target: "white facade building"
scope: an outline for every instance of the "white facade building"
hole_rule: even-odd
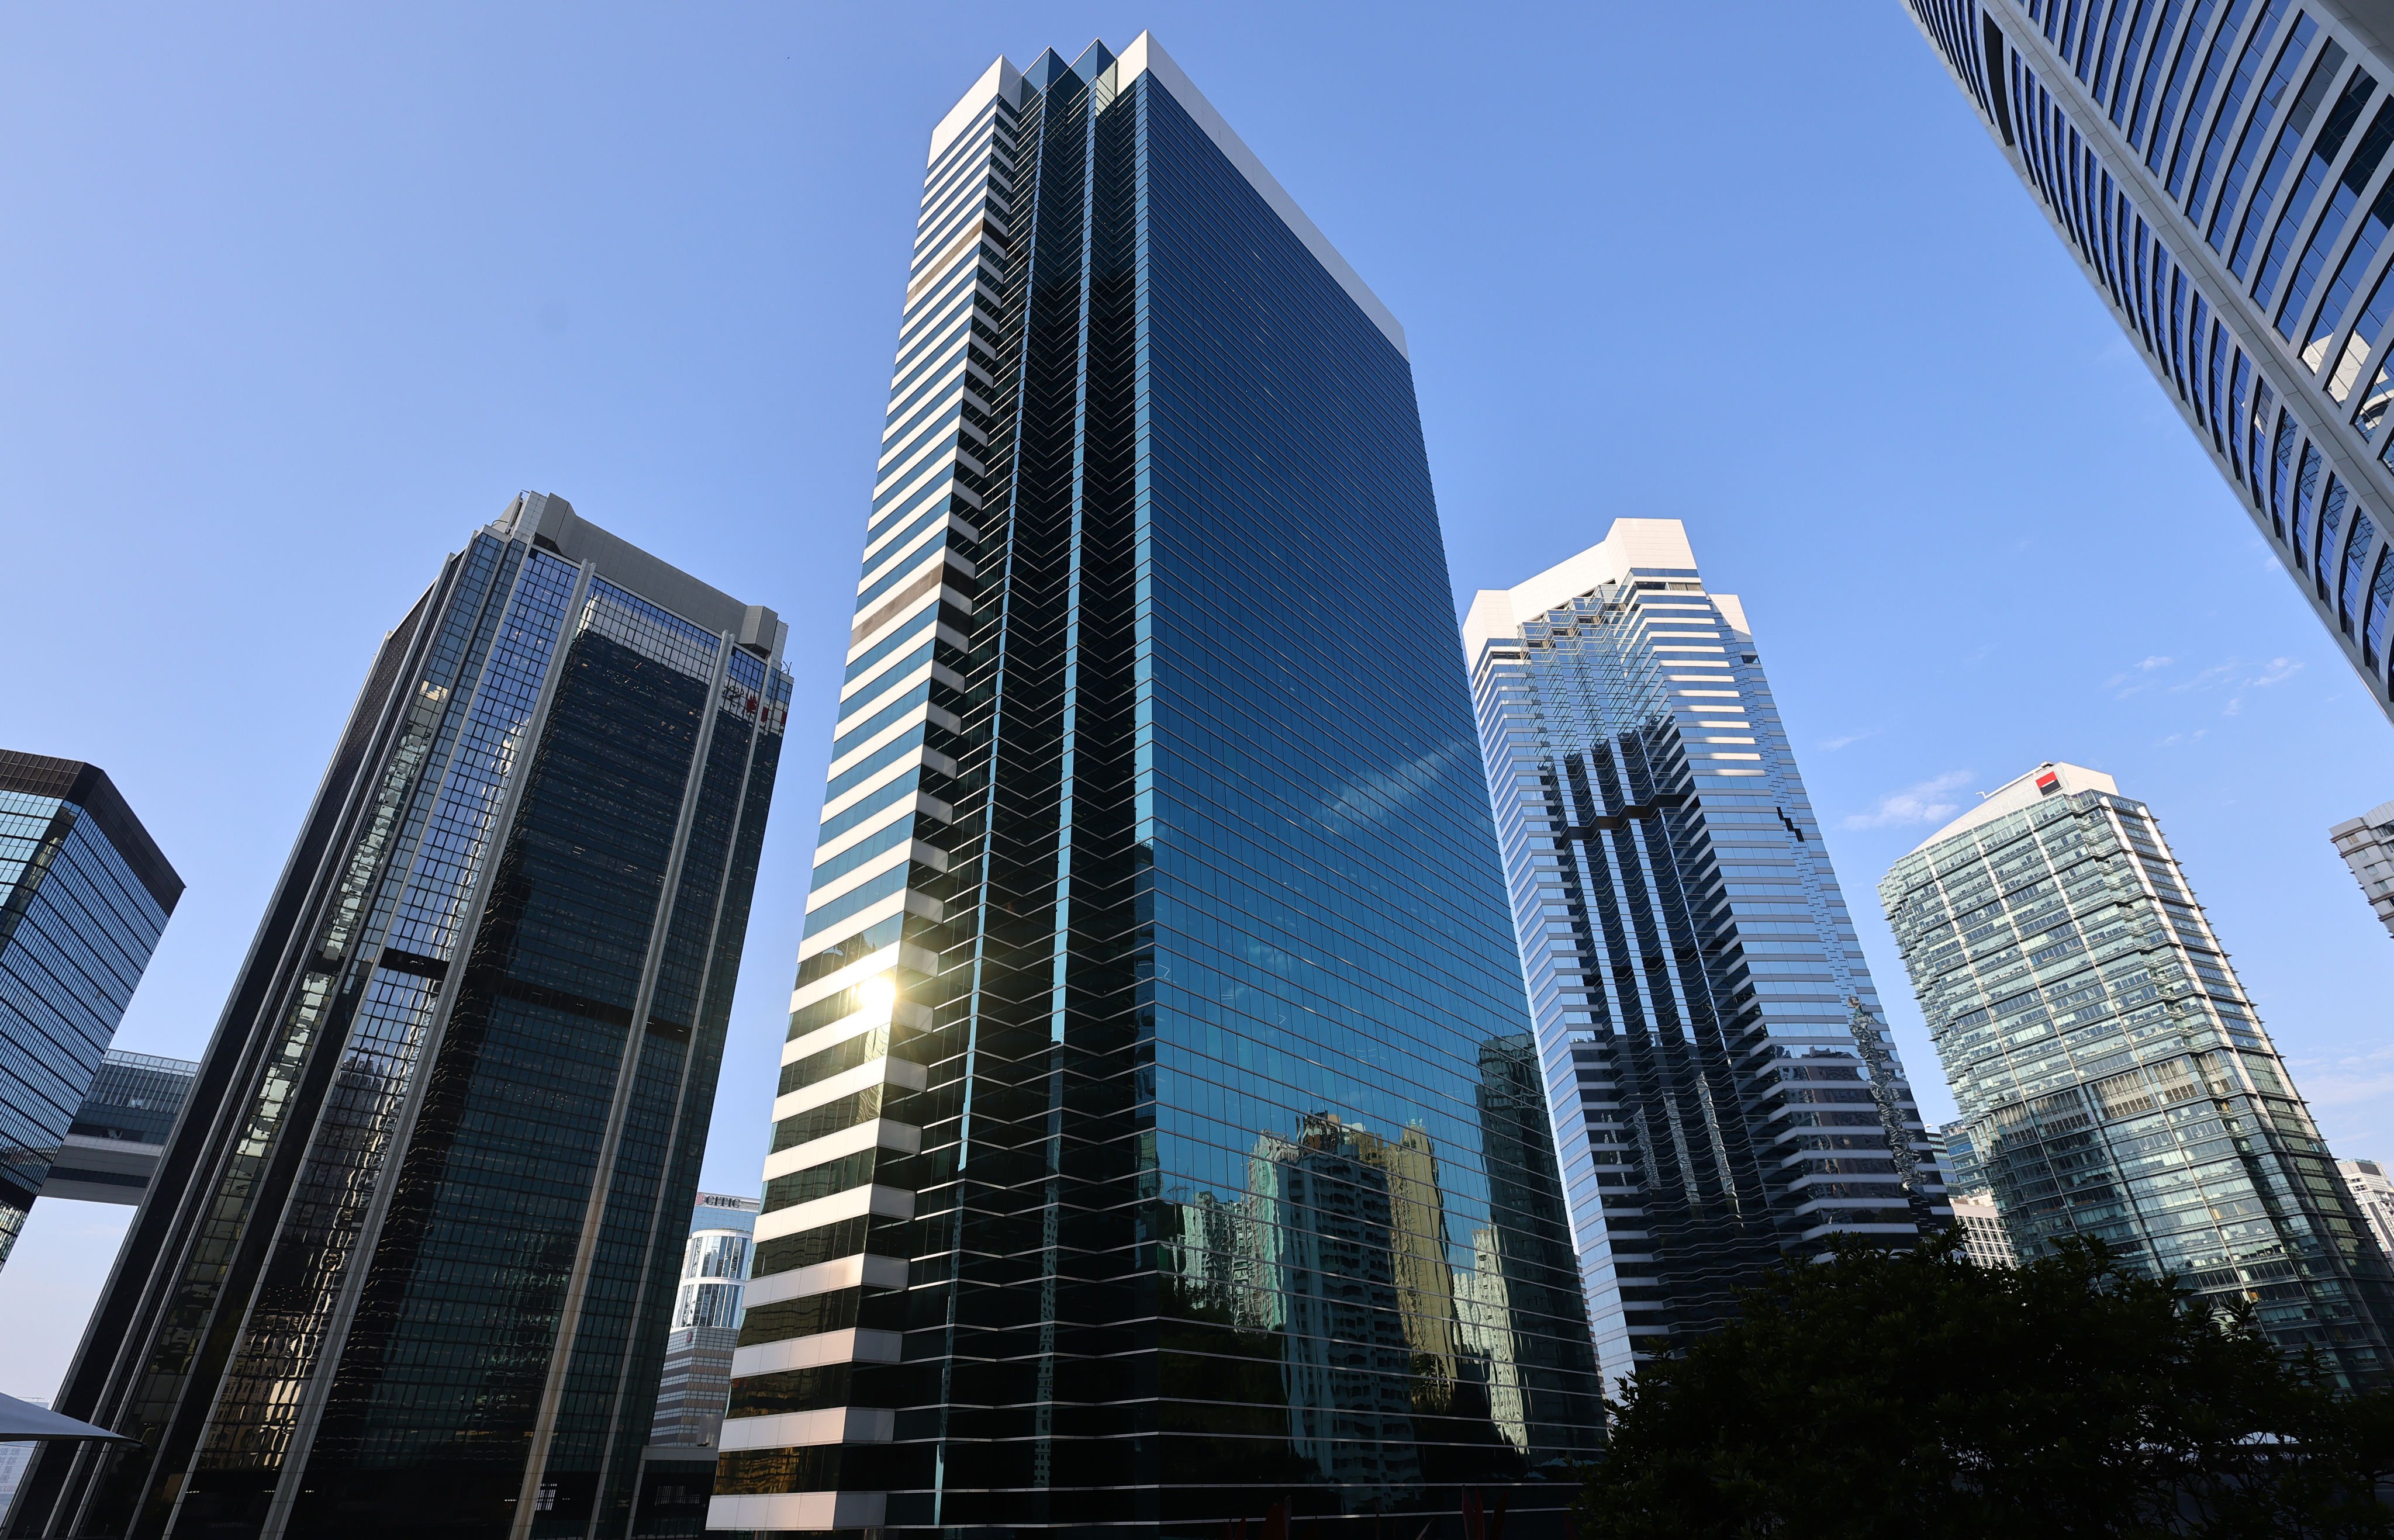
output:
[[[2358,1159],[2338,1161],[2338,1168],[2379,1246],[2390,1257],[2394,1257],[2394,1182],[2381,1163],[2374,1160]]]
[[[2394,934],[2394,801],[2371,809],[2366,815],[2334,825],[2328,832],[2382,924]]]
[[[1706,589],[1679,521],[1620,518],[1602,542],[1509,590],[1480,592],[1465,621],[1466,650],[1569,1209],[1605,1377],[1617,1382],[1646,1358],[1732,1316],[1736,1290],[1782,1257],[1811,1255],[1834,1233],[1870,1234],[1900,1245],[1949,1220],[1939,1168],[1912,1098],[1738,597]]]

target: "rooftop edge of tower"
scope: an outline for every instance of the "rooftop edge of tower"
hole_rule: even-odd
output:
[[[1399,352],[1410,361],[1409,345],[1402,325],[1148,31],[1144,31],[1105,66],[1114,72],[1118,90],[1144,74],[1152,74]],[[936,162],[994,98],[1019,105],[1038,85],[1001,56],[933,128],[927,164]],[[1051,58],[1061,67],[1061,59],[1051,48],[1032,68],[1036,75]],[[1080,56],[1085,62],[1105,53],[1102,44],[1095,43]],[[1079,64],[1061,68],[1078,72]]]
[[[1915,845],[1907,855],[1914,855],[2007,815],[2033,805],[2046,796],[2092,790],[2119,795],[2116,781],[2110,775],[2064,762],[2045,762],[1982,796],[1980,803]],[[2047,791],[2042,782],[2049,774],[2053,778],[2053,790]]]
[[[1689,581],[1699,577],[1684,524],[1677,519],[1615,518],[1603,541],[1508,589],[1478,591],[1463,627],[1467,657],[1475,660],[1487,643],[1517,635],[1521,624],[1564,606],[1605,583],[1629,581],[1633,576],[1662,576]],[[1743,633],[1746,628],[1743,610],[1732,595],[1714,595],[1729,604],[1731,623]]]

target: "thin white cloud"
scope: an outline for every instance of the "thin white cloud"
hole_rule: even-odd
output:
[[[1851,829],[1938,822],[1953,815],[1961,805],[1949,795],[1968,785],[1975,777],[1974,771],[1958,769],[1882,796],[1870,812],[1847,816],[1843,825]]]
[[[1824,751],[1835,751],[1858,742],[1879,735],[1882,729],[1873,728],[1825,740],[1821,745]]]

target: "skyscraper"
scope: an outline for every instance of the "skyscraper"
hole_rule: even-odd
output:
[[[1602,542],[1511,589],[1479,593],[1464,627],[1491,793],[1510,881],[1513,915],[1597,1342],[1608,1380],[1731,1316],[1735,1290],[1779,1259],[1811,1255],[1839,1233],[1904,1244],[1949,1220],[1936,1167],[1737,596],[1708,592],[1678,521],[1620,518]]]
[[[993,65],[933,131],[829,776],[712,1523],[743,1529],[1219,1526],[1291,1497],[1298,1514],[1456,1513],[1462,1489],[1517,1483],[1593,1446],[1595,1381],[1549,1155],[1520,1139],[1511,1103],[1483,1096],[1485,1051],[1528,1034],[1463,679],[1452,648],[1446,569],[1401,328],[1176,66],[1144,34],[1125,50]],[[1556,1526],[1567,1482],[1518,1488],[1517,1534]]]
[[[2394,934],[2394,801],[2374,807],[2367,815],[2333,825],[2329,835],[2382,924]]]
[[[2349,1384],[2386,1380],[2394,1278],[2151,813],[2101,773],[2049,762],[2003,786],[1896,863],[1879,890],[1982,1173],[2019,1257],[2033,1260],[2067,1235],[2098,1236],[2152,1273],[2177,1273],[2197,1293],[2255,1301],[2260,1325],[2290,1351],[2314,1347]]]
[[[2393,282],[2394,181],[2386,176],[2394,133],[2394,30],[2335,0],[1908,0],[1912,13],[2063,241],[2376,700],[2390,714],[2388,615],[2394,615],[2394,463],[2388,409],[2394,406]]]
[[[2375,1160],[2338,1160],[2337,1167],[2380,1248],[2394,1259],[2394,1179],[2389,1179],[2383,1166]]]
[[[46,1189],[57,1196],[132,1206],[140,1203],[200,1067],[192,1061],[109,1050],[71,1124]]]
[[[652,1445],[713,1446],[728,1403],[730,1369],[742,1315],[758,1199],[702,1192],[685,1246],[651,1432]]]
[[[449,561],[380,647],[201,1065],[191,1097],[64,1384],[59,1408],[140,1439],[130,1448],[52,1448],[38,1457],[9,1522],[20,1536],[582,1536],[627,1509],[645,1442],[787,707],[780,624],[579,518],[561,499],[526,492]]]
[[[184,885],[104,772],[89,763],[0,750],[0,1264],[4,1264],[45,1182]]]

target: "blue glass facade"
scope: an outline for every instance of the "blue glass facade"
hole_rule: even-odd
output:
[[[184,885],[102,771],[86,763],[0,750],[0,1264],[4,1264],[33,1201],[38,1197]]]
[[[2338,7],[2279,0],[1907,0],[1910,9],[2089,277],[2381,708],[2394,714],[2394,555],[2386,510],[2394,507],[2394,436],[2382,431],[2394,394],[2394,56]]]
[[[1282,1502],[1329,1525],[1458,1511],[1466,1489],[1509,1490],[1516,1533],[1559,1533],[1560,1465],[1596,1440],[1595,1377],[1463,678],[1453,649],[1446,571],[1401,332],[1149,38],[1125,52],[996,68],[935,134],[837,737],[712,1523],[768,1530],[1090,1529],[1208,1535]]]
[[[561,500],[526,493],[459,554],[384,645],[59,1403],[141,1441],[130,1448],[51,1450],[36,1464],[11,1522],[14,1534],[580,1536],[631,1511],[788,700],[771,612],[742,607],[574,516]]]

